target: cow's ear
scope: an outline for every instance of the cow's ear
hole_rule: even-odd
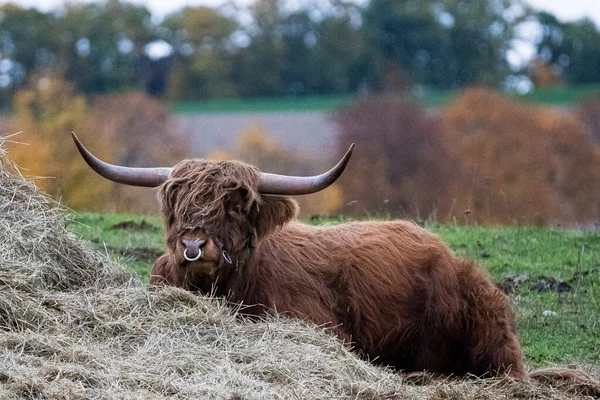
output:
[[[256,207],[254,215],[254,224],[256,231],[259,240],[289,222],[297,216],[299,208],[297,202],[291,198],[271,196],[263,196],[262,202]]]

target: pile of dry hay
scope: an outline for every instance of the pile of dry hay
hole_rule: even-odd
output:
[[[0,398],[63,399],[131,398],[258,399],[294,398],[313,399],[355,398],[360,399],[408,398],[423,399],[464,399],[527,398],[572,399],[600,393],[600,388],[588,385],[555,387],[507,380],[431,381],[417,385],[398,375],[359,360],[336,340],[322,330],[301,322],[275,318],[257,324],[232,315],[231,310],[219,301],[172,288],[151,288],[139,281],[122,266],[93,250],[66,230],[63,209],[36,190],[35,186],[16,175],[4,157],[0,155]]]

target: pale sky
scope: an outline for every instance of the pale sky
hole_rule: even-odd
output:
[[[526,0],[531,6],[539,10],[546,10],[556,15],[559,20],[568,21],[577,20],[585,17],[589,17],[596,22],[597,25],[600,26],[600,0]]]
[[[567,21],[579,19],[585,16],[591,17],[600,27],[600,0],[525,0],[530,4],[536,8],[542,10],[547,10],[553,13],[561,20]],[[171,12],[182,8],[186,5],[198,5],[215,6],[222,5],[227,0],[128,0],[137,4],[145,4],[156,17],[161,17]],[[26,6],[34,6],[45,11],[56,8],[65,2],[62,0],[14,0],[6,1],[0,0],[0,4],[11,2]],[[252,0],[237,0],[238,3],[245,4],[252,2]],[[71,2],[77,2],[90,1],[92,0],[71,0]],[[290,4],[297,0],[288,0]]]

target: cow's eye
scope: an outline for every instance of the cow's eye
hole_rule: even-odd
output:
[[[231,212],[237,214],[242,214],[242,207],[239,205],[237,205],[232,208]]]

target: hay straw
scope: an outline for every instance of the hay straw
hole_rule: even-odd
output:
[[[571,399],[600,395],[600,387],[566,385],[556,389],[551,385],[502,380],[437,381],[425,378],[420,383],[362,361],[323,329],[301,321],[278,318],[257,322],[244,321],[220,300],[197,295],[174,288],[159,289],[146,286],[123,267],[97,252],[68,232],[63,209],[22,178],[6,159],[0,145],[0,355],[0,399],[7,399],[296,399],[539,399]]]

